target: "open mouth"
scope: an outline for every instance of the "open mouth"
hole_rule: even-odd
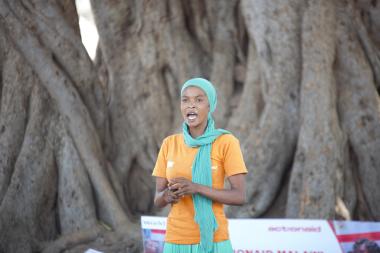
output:
[[[195,120],[197,118],[198,114],[194,112],[190,112],[186,114],[187,119],[190,120]]]

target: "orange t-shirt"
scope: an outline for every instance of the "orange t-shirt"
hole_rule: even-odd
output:
[[[192,164],[198,150],[198,148],[192,148],[187,146],[184,141],[183,134],[177,134],[167,137],[163,142],[153,172],[153,176],[169,179],[178,177],[182,177],[192,180]],[[247,171],[240,148],[239,140],[230,134],[223,134],[216,139],[212,145],[211,157],[212,169],[212,187],[216,189],[224,189],[224,182],[225,178],[236,174],[247,173]],[[194,208],[191,196],[186,196],[177,203],[172,205],[167,221],[167,225],[165,241],[177,244],[196,244],[200,242],[200,237],[199,226],[194,220]],[[228,223],[223,210],[223,204],[217,202],[213,202],[213,210],[218,224],[218,228],[215,232],[214,237],[215,242],[223,241],[229,239],[228,230]]]

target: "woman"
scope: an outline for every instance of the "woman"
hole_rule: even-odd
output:
[[[228,233],[228,224],[223,209],[223,204],[232,205],[241,205],[245,203],[245,176],[247,172],[243,159],[238,140],[226,130],[214,128],[214,122],[212,115],[218,102],[215,89],[210,82],[202,78],[195,78],[187,81],[183,86],[181,92],[181,112],[184,119],[183,128],[183,133],[169,136],[163,141],[153,173],[156,178],[156,193],[154,202],[156,206],[161,207],[171,204],[171,208],[168,218],[165,240],[164,253],[192,253],[199,252],[226,253],[233,252]],[[230,189],[224,189],[224,180],[226,176],[230,184]]]

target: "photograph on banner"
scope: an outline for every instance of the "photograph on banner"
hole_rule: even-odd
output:
[[[380,222],[370,222],[348,221],[331,221],[330,223],[334,229],[334,232],[339,242],[344,253],[380,253]]]
[[[143,241],[144,253],[161,253],[163,250],[165,236],[166,226],[166,218],[159,217],[155,217],[145,216],[141,218],[142,234]]]
[[[163,250],[165,235],[165,230],[149,229],[143,229],[143,241],[144,253],[161,253]]]

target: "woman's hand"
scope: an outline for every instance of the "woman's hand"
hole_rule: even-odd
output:
[[[180,197],[175,194],[174,192],[167,188],[163,193],[163,197],[166,203],[170,204],[174,204],[178,202]]]
[[[198,185],[192,182],[192,181],[182,177],[178,177],[180,178],[174,178],[169,180],[168,186],[169,190],[173,192],[176,196],[180,197],[184,197],[186,195],[190,195],[194,194],[198,192]]]
[[[156,191],[155,195],[154,202],[155,205],[160,208],[164,207],[168,204],[174,204],[178,202],[180,197],[176,195],[176,194],[169,190],[168,186],[168,182],[166,178],[157,177],[156,180]]]
[[[217,189],[199,184],[194,183],[190,180],[182,177],[170,179],[169,181],[165,178],[157,178],[156,189],[155,205],[159,207],[163,207],[170,203],[177,203],[179,199],[187,195],[200,194],[212,200],[223,204],[232,205],[242,205],[246,202],[245,187],[245,178],[246,174],[236,174],[227,178],[230,184],[230,189]]]
[[[236,174],[227,178],[230,184],[230,189],[217,189],[199,184],[193,183],[192,181],[185,178],[178,178],[170,179],[167,186],[171,191],[179,197],[183,197],[186,195],[196,194],[200,194],[212,200],[223,204],[234,205],[242,205],[246,202],[245,187],[245,178],[246,174]]]

